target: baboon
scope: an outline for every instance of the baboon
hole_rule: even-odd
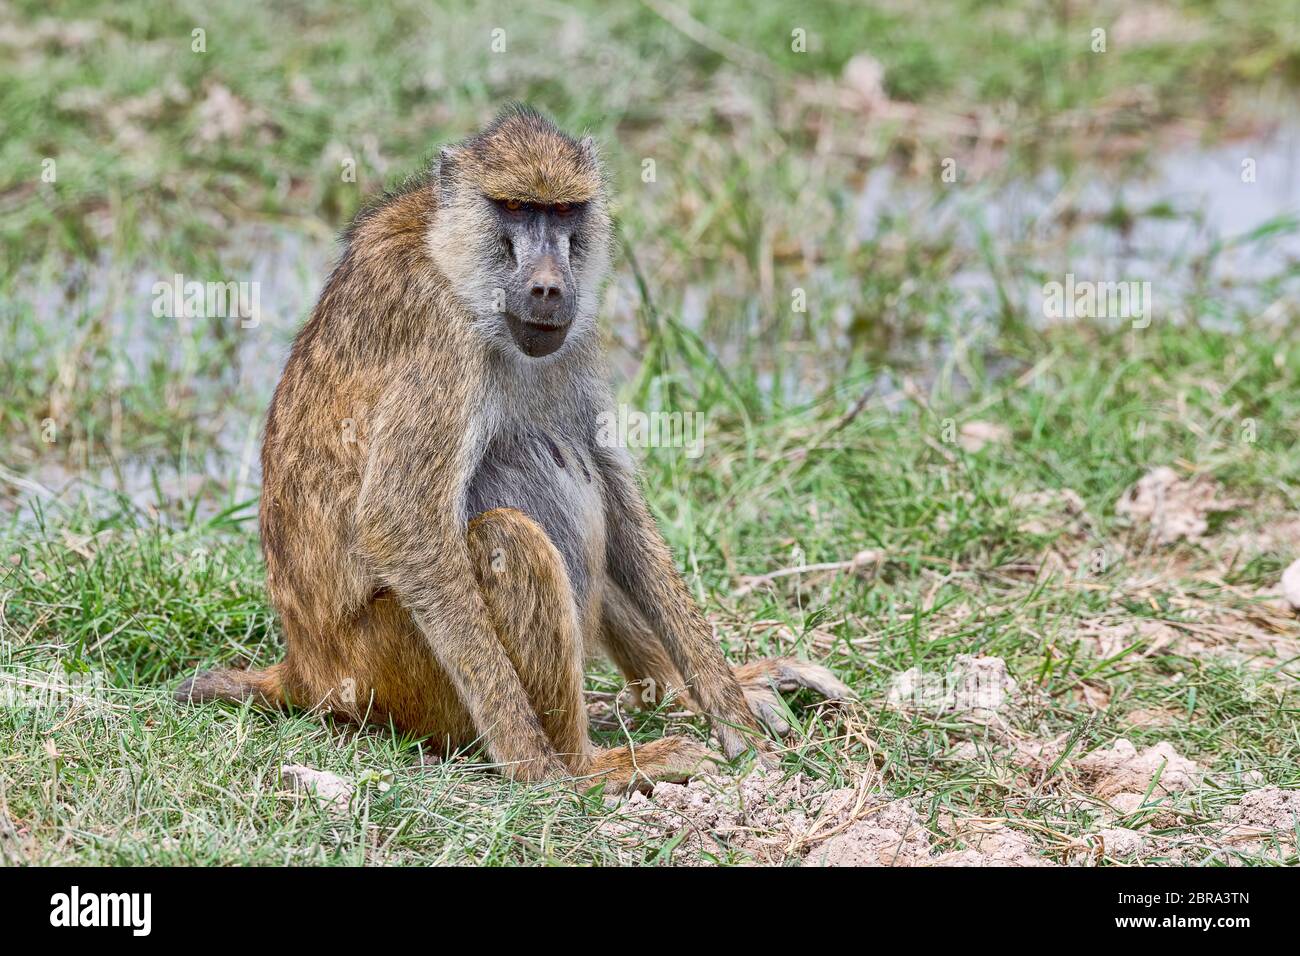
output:
[[[273,397],[265,428],[260,529],[270,597],[282,623],[287,656],[264,671],[219,670],[199,674],[177,690],[180,701],[233,700],[326,709],[351,719],[393,725],[445,751],[479,744],[515,779],[597,778],[622,787],[642,780],[682,779],[708,760],[711,750],[684,736],[601,751],[591,745],[583,696],[583,662],[602,649],[647,698],[674,692],[692,709],[710,717],[725,755],[771,752],[759,721],[786,732],[774,692],[807,686],[830,698],[850,693],[827,669],[788,657],[729,667],[649,511],[627,450],[597,442],[597,418],[612,407],[596,320],[598,296],[611,259],[612,229],[603,173],[592,140],[573,140],[531,108],[509,107],[482,133],[441,151],[437,165],[362,212],[344,234],[341,256],[294,345]]]

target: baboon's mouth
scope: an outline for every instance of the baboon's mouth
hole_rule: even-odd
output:
[[[531,357],[542,357],[555,352],[564,342],[571,323],[567,321],[556,323],[546,323],[523,320],[511,313],[506,313],[507,324],[518,347],[525,354]]]

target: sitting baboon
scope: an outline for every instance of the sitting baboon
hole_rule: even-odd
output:
[[[660,695],[677,691],[688,706],[711,717],[725,754],[768,750],[756,715],[783,731],[774,691],[806,686],[835,698],[849,693],[825,668],[788,657],[729,667],[648,511],[628,453],[597,440],[597,418],[612,407],[596,322],[598,295],[609,265],[612,231],[603,177],[592,140],[574,141],[527,107],[514,107],[466,142],[442,150],[437,167],[361,213],[345,234],[345,249],[294,345],[273,399],[265,428],[260,526],[270,594],[288,644],[285,660],[262,671],[219,670],[198,675],[177,691],[181,700],[230,699],[326,708],[354,719],[390,723],[447,749],[482,743],[493,760],[517,778],[598,777],[620,786],[641,779],[682,778],[709,756],[707,748],[683,736],[598,752],[590,743],[582,689],[584,659],[602,649],[628,678]]]

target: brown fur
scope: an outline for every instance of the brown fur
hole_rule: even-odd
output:
[[[475,183],[490,198],[543,204],[580,203],[590,200],[602,189],[601,177],[595,164],[590,140],[575,143],[566,137],[557,137],[548,121],[526,108],[517,107],[507,111],[494,123],[466,144]]]
[[[619,785],[647,779],[681,779],[709,755],[699,744],[680,738],[596,753],[588,740],[581,665],[587,653],[603,645],[630,679],[653,678],[661,688],[688,687],[691,705],[712,716],[728,756],[760,742],[757,718],[770,716],[774,682],[847,693],[822,667],[799,672],[783,660],[734,675],[677,570],[626,462],[611,448],[551,449],[564,478],[604,494],[606,531],[592,537],[602,549],[583,558],[582,608],[563,555],[534,517],[505,507],[467,516],[467,490],[501,419],[488,411],[500,403],[502,356],[485,345],[483,323],[451,276],[474,282],[476,250],[490,247],[448,239],[435,226],[473,230],[473,188],[541,202],[591,200],[592,249],[609,240],[600,173],[590,152],[529,111],[516,110],[445,157],[442,175],[417,181],[360,216],[308,322],[299,333],[272,402],[265,430],[260,524],[271,600],[279,613],[286,644],[286,660],[262,672],[216,671],[200,675],[177,692],[182,701],[224,699],[325,708],[344,717],[390,724],[452,750],[482,743],[494,761],[518,778],[599,775]],[[597,349],[577,338],[557,365],[521,365],[514,376],[539,375],[537,388],[576,388],[592,379]],[[602,264],[596,258],[583,274],[588,285],[598,283]],[[512,401],[555,406],[526,389]],[[573,398],[574,416],[594,415],[586,403]],[[578,290],[594,302],[595,289]]]

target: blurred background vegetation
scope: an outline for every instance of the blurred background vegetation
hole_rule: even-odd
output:
[[[200,398],[162,366],[221,379],[240,392],[234,365],[253,356],[252,382],[271,376],[333,253],[329,240],[367,197],[425,162],[439,143],[472,133],[507,100],[524,99],[604,143],[627,248],[610,304],[610,328],[631,357],[622,370],[660,375],[665,358],[648,332],[656,315],[699,335],[727,361],[755,363],[765,403],[804,400],[886,356],[898,360],[963,330],[1023,324],[1031,292],[1086,240],[1093,255],[1113,241],[1134,259],[1133,232],[1144,218],[1192,222],[1202,211],[1140,186],[1143,176],[1174,178],[1173,191],[1202,182],[1209,164],[1169,173],[1160,160],[1210,143],[1257,138],[1286,116],[1300,72],[1300,26],[1288,0],[1157,3],[972,2],[771,4],[636,2],[473,5],[403,2],[362,10],[346,3],[64,3],[54,17],[40,4],[6,1],[0,8],[0,211],[5,286],[0,373],[13,384],[2,431],[35,441],[46,411],[85,432],[144,435],[184,423],[221,414],[216,393]],[[272,322],[252,335],[213,323],[162,330],[136,321],[152,281],[179,272],[200,278],[259,279]],[[653,303],[643,302],[631,264],[656,286]],[[1295,167],[1261,170],[1262,194]],[[1217,222],[1207,243],[1175,250],[1190,258],[1215,247]],[[1176,265],[1195,281],[1208,272],[1203,261]],[[807,293],[807,312],[791,311],[793,288]],[[945,159],[955,165],[955,183],[940,182]],[[54,160],[57,182],[41,181],[46,160]],[[131,407],[114,413],[110,401],[121,391]],[[57,363],[42,354],[58,344],[65,352]],[[1146,238],[1167,247],[1167,228]],[[125,341],[127,357],[102,354]],[[1099,221],[1112,235],[1079,229]]]

